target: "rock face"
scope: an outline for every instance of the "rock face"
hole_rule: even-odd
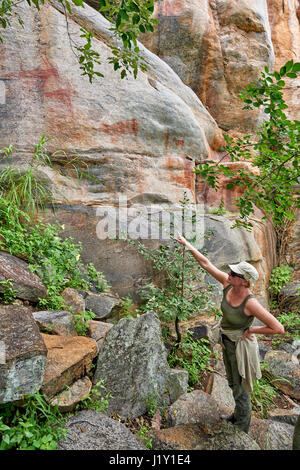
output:
[[[115,411],[121,416],[125,417],[129,416],[134,417],[139,416],[146,412],[149,400],[156,400],[159,405],[169,404],[174,401],[182,394],[186,392],[188,375],[186,371],[180,371],[176,373],[170,369],[166,359],[166,351],[162,342],[160,327],[160,323],[156,314],[149,312],[136,319],[122,319],[112,328],[107,333],[98,357],[96,370],[94,378],[94,383],[102,379],[107,392],[110,392],[113,398],[109,401],[109,412]]]
[[[0,281],[5,281],[8,279],[12,279],[13,283],[12,288],[17,291],[16,296],[21,299],[37,302],[39,298],[44,298],[47,293],[47,289],[37,276],[29,271],[28,264],[24,261],[6,252],[2,251],[0,253]],[[0,290],[3,290],[2,285]]]
[[[140,37],[146,46],[172,67],[184,82],[193,89],[218,123],[222,129],[254,130],[259,122],[259,113],[247,113],[242,110],[243,105],[238,96],[239,92],[247,86],[250,81],[256,81],[265,65],[272,67],[274,63],[274,54],[271,36],[267,5],[265,1],[258,2],[253,0],[218,0],[214,1],[200,0],[173,2],[164,0],[155,4],[155,14],[159,22],[154,34],[148,34],[147,38]]]
[[[32,154],[33,143],[37,143],[44,132],[51,140],[47,144],[54,168],[40,167],[41,173],[53,190],[58,205],[55,217],[48,215],[49,220],[58,219],[65,227],[64,236],[72,236],[83,243],[83,262],[93,262],[120,296],[131,294],[135,302],[139,300],[137,292],[143,282],[153,275],[151,268],[136,252],[132,246],[126,248],[125,243],[99,239],[98,226],[100,219],[97,209],[106,207],[117,225],[120,217],[113,213],[122,194],[127,208],[143,209],[151,205],[158,211],[171,208],[181,200],[185,190],[192,202],[212,206],[222,196],[227,207],[234,208],[235,193],[223,189],[218,196],[214,191],[206,193],[200,180],[192,171],[199,160],[220,159],[219,147],[223,144],[222,133],[216,122],[224,129],[247,126],[254,129],[260,121],[256,112],[241,117],[241,107],[237,103],[237,94],[251,79],[255,79],[266,64],[274,62],[266,2],[239,2],[234,0],[210,2],[206,0],[172,2],[166,1],[156,3],[160,22],[157,30],[160,34],[159,54],[174,68],[178,75],[162,60],[140,45],[150,68],[144,73],[140,71],[136,80],[132,76],[123,81],[104,60],[111,54],[106,44],[111,41],[108,22],[86,4],[84,9],[72,5],[74,13],[69,19],[69,31],[74,41],[81,43],[80,26],[87,23],[95,33],[94,48],[101,54],[105,79],[96,78],[91,87],[80,73],[79,66],[70,49],[65,17],[50,4],[42,6],[40,11],[21,4],[17,6],[24,21],[24,29],[13,19],[13,26],[4,31],[4,40],[0,47],[0,81],[5,98],[0,110],[0,148],[13,144],[16,150],[13,164],[22,165]],[[264,276],[268,276],[273,265],[272,252],[272,230],[268,228],[256,228],[254,243],[260,245],[261,257],[253,259],[247,257],[247,261],[254,262]],[[79,182],[66,166],[78,156],[78,170],[88,171],[92,179],[83,177]],[[248,251],[249,238],[238,237],[241,245]],[[54,169],[63,166],[70,178],[63,177]],[[194,88],[196,94],[182,82],[179,76]],[[171,25],[172,41],[168,35],[168,25]],[[154,248],[159,237],[151,241]],[[163,53],[163,44],[170,49]],[[177,47],[178,39],[183,48]]]
[[[209,382],[207,386],[207,391],[217,403],[219,405],[221,413],[225,415],[229,415],[234,412],[235,402],[233,396],[232,391],[229,386],[226,378],[222,376],[217,373],[212,373],[210,377]]]
[[[259,2],[252,0],[198,0],[174,2],[163,0],[155,4],[155,15],[159,22],[153,34],[141,35],[141,39],[146,46],[172,67],[184,82],[193,89],[222,129],[234,131],[253,131],[259,123],[258,113],[242,111],[243,106],[237,95],[251,81],[255,82],[266,65],[271,69],[274,64],[278,69],[288,60],[292,58],[299,60],[300,54],[299,4],[298,0],[263,0]],[[286,98],[291,106],[290,114],[294,119],[300,112],[299,78],[293,80],[284,92]]]
[[[124,425],[98,412],[90,410],[85,410],[79,412],[76,416],[72,416],[67,423],[66,427],[69,431],[65,439],[61,440],[58,445],[57,450],[146,450],[146,448]]]
[[[12,401],[20,400],[24,394],[31,394],[41,387],[46,363],[47,349],[39,330],[31,314],[26,308],[13,305],[4,306],[0,305],[0,345],[2,354],[0,364],[0,403],[4,403]]]

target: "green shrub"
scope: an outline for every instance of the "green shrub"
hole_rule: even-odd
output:
[[[121,304],[121,308],[119,314],[119,318],[135,318],[139,317],[140,313],[140,311],[138,308],[134,308],[131,297],[129,295],[120,299]]]
[[[211,359],[213,354],[210,348],[208,347],[209,341],[204,338],[197,340],[193,340],[193,333],[190,332],[183,336],[179,349],[175,349],[168,355],[168,362],[171,368],[182,367],[188,372],[190,385],[197,383],[199,379],[199,375],[209,368]]]
[[[5,303],[11,303],[16,297],[17,291],[13,289],[13,281],[12,279],[8,279],[4,281],[0,281],[0,299]]]
[[[25,397],[25,406],[18,407],[11,403],[0,405],[0,450],[6,450],[10,449],[19,450],[55,450],[59,440],[66,436],[67,432],[64,426],[66,420],[58,410],[57,407],[53,407],[45,401],[44,397],[37,391],[35,394]]]
[[[275,399],[280,392],[277,386],[277,382],[284,382],[289,383],[289,380],[281,377],[273,378],[266,364],[262,361],[261,366],[262,374],[262,378],[254,382],[253,386],[253,390],[251,393],[251,401],[253,409],[261,412],[261,417],[264,419],[268,418],[268,414],[271,409],[276,408]]]
[[[95,385],[92,389],[88,396],[84,399],[80,401],[75,408],[76,412],[85,409],[91,409],[96,411],[102,414],[107,408],[109,403],[109,399],[113,397],[109,392],[104,395],[105,387],[101,378]]]
[[[107,292],[109,287],[102,273],[97,271],[92,262],[85,266],[80,259],[82,247],[81,243],[76,243],[71,237],[63,239],[59,234],[65,228],[57,223],[53,224],[43,223],[40,219],[32,220],[29,215],[20,209],[14,208],[8,200],[0,197],[0,249],[4,249],[13,255],[26,259],[29,264],[29,269],[38,275],[47,288],[47,297],[39,300],[38,306],[42,309],[57,310],[67,308],[60,293],[67,287],[87,290],[92,286],[97,288],[97,292]]]
[[[72,315],[74,319],[74,325],[78,335],[81,336],[85,336],[88,330],[89,326],[88,322],[96,317],[96,313],[95,315],[91,310],[86,310],[88,311],[81,311],[77,314],[72,314]]]
[[[280,293],[281,289],[286,285],[292,280],[292,272],[293,272],[292,268],[286,265],[280,265],[272,270],[270,281],[269,289],[272,294],[276,296]]]

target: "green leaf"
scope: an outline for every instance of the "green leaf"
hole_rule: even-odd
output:
[[[289,78],[297,78],[297,74],[293,72],[290,72],[286,74]]]
[[[282,80],[279,80],[277,83],[278,86],[283,87],[285,84],[286,83]]]
[[[281,77],[285,75],[286,73],[286,67],[284,66],[282,67],[281,67],[280,71],[280,75]]]
[[[300,62],[296,62],[293,66],[292,71],[294,73],[296,73],[300,71]]]
[[[145,28],[141,23],[139,26],[139,30],[143,33],[145,33]]]
[[[293,65],[293,60],[288,61],[285,65],[287,73],[292,67]]]
[[[126,21],[130,20],[129,19],[129,17],[126,11],[122,9],[120,10],[121,18],[124,19]]]
[[[136,12],[133,16],[132,20],[133,24],[138,24],[140,21],[140,17]]]
[[[137,6],[135,2],[133,2],[129,4],[129,9],[130,11],[134,11],[139,13],[140,11],[139,7]]]
[[[70,14],[72,14],[71,7],[70,8],[70,3],[66,0],[65,3],[67,9]]]

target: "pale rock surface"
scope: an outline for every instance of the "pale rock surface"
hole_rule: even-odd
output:
[[[4,31],[4,40],[0,47],[0,81],[5,90],[5,101],[0,110],[0,148],[13,144],[16,152],[12,163],[23,166],[32,155],[33,146],[43,134],[52,139],[46,144],[55,168],[39,167],[58,201],[56,216],[48,215],[49,220],[58,219],[65,227],[64,236],[72,236],[83,243],[83,262],[94,262],[97,269],[102,270],[119,295],[132,294],[134,302],[140,298],[137,292],[143,283],[153,275],[148,263],[141,259],[133,247],[125,247],[125,243],[99,239],[97,209],[108,207],[111,213],[119,203],[119,195],[125,198],[126,208],[137,204],[137,210],[151,204],[158,210],[167,208],[172,210],[186,190],[191,201],[209,204],[205,199],[199,180],[193,172],[197,161],[221,158],[217,149],[223,144],[222,133],[211,115],[193,91],[187,87],[167,64],[140,45],[150,68],[144,73],[140,71],[136,80],[132,76],[123,81],[104,60],[111,54],[106,44],[111,41],[108,22],[86,4],[84,9],[72,5],[73,16],[69,20],[69,31],[73,40],[81,43],[80,26],[88,25],[95,33],[94,48],[102,55],[104,79],[97,77],[91,87],[86,77],[81,76],[78,63],[70,48],[65,18],[58,10],[63,7],[53,2],[54,7],[50,5],[41,6],[40,12],[21,3],[18,7],[24,22],[24,29],[13,19],[13,27]],[[239,16],[234,16],[236,11],[243,16],[237,2],[216,2],[214,8],[206,2],[192,2],[187,16],[176,10],[175,16],[184,24],[196,15],[193,31],[205,36],[208,25],[216,25],[214,15],[222,19],[221,32],[214,26],[208,42],[216,53],[209,52],[212,75],[208,80],[213,87],[205,104],[213,110],[218,104],[226,110],[224,121],[241,122],[241,116],[235,105],[235,85],[229,82],[235,76],[242,86],[246,76],[255,78],[262,65],[273,60],[264,6],[259,7],[252,2],[248,3],[250,31],[240,29]],[[67,164],[76,156],[78,170],[88,171],[93,180],[83,177],[79,183]],[[268,277],[271,253],[266,249],[259,260],[246,259],[262,265],[262,272]],[[236,38],[248,54],[237,60]],[[69,177],[60,175],[55,169],[57,164],[64,167]],[[227,189],[225,203],[233,205],[234,197]],[[225,74],[222,56],[226,52],[228,60]],[[169,15],[166,2],[162,2],[165,16]],[[245,119],[255,126],[258,118],[254,112],[254,120]],[[249,241],[239,237],[239,242],[245,247]],[[201,73],[195,72],[199,83],[203,82]],[[112,213],[111,218],[118,224],[119,218]],[[187,2],[179,2],[181,7],[187,8]],[[155,238],[153,245],[158,244],[159,237]],[[240,30],[243,36],[236,36]]]
[[[131,197],[139,193],[157,193],[174,200],[181,196],[182,188],[193,190],[192,160],[206,158],[213,149],[222,143],[222,135],[214,120],[196,96],[164,62],[141,46],[150,69],[145,73],[140,72],[136,80],[131,76],[124,81],[105,60],[111,53],[104,41],[110,41],[109,22],[87,5],[83,9],[72,5],[75,21],[69,20],[69,31],[73,40],[81,43],[79,26],[88,23],[95,33],[94,48],[100,53],[103,65],[101,69],[106,78],[96,78],[93,86],[89,86],[88,79],[80,75],[79,64],[71,50],[64,16],[50,5],[41,6],[40,12],[20,4],[19,10],[24,22],[23,30],[16,20],[4,33],[4,40],[1,46],[0,75],[5,87],[5,104],[1,108],[1,122],[6,122],[1,131],[0,148],[13,143],[25,162],[43,133],[54,139],[47,144],[50,152],[61,150],[51,159],[69,161],[76,156],[80,157],[79,167],[84,171],[88,165],[90,175],[99,181],[69,179],[59,176],[49,169],[44,171],[61,202],[66,198],[73,203],[94,204],[116,201],[118,192]],[[12,88],[11,82],[18,84]],[[17,88],[21,93],[14,93]]]
[[[300,62],[300,29],[299,25],[300,21],[300,7],[299,0],[267,0],[268,8],[269,21],[271,29],[271,34],[275,55],[275,69],[280,69],[288,60],[292,59],[296,62]],[[300,113],[300,78],[298,74],[298,78],[289,79],[287,85],[283,90],[284,97],[290,108],[285,111],[290,119],[299,119]]]
[[[24,394],[33,394],[36,388],[40,389],[42,384],[46,364],[47,352],[47,348],[39,330],[30,312],[24,307],[13,305],[0,305],[0,393],[0,403],[5,403],[22,399]]]
[[[228,416],[234,412],[235,404],[231,388],[229,387],[227,379],[223,376],[217,373],[212,373],[210,376],[206,391],[210,394],[212,398],[216,401],[220,409],[221,415],[228,415]]]
[[[295,426],[296,423],[299,415],[300,415],[300,406],[296,406],[292,409],[281,409],[277,408],[273,410],[270,410],[268,414],[268,418],[271,420],[278,421],[282,423],[286,423]]]

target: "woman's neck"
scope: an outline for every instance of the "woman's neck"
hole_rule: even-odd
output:
[[[238,297],[238,296],[242,296],[246,294],[249,294],[250,290],[248,287],[242,286],[233,286],[232,284],[232,290],[231,288],[232,293]]]

